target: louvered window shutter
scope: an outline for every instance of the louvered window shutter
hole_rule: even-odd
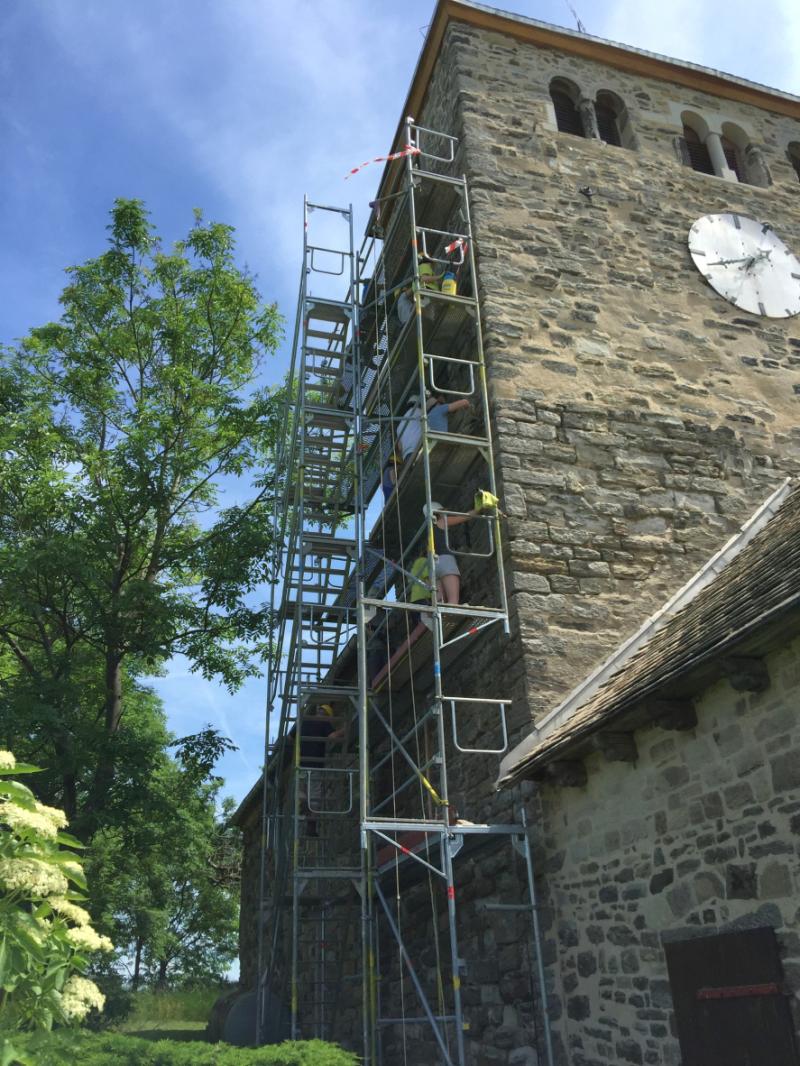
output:
[[[689,127],[684,127],[684,137],[689,159],[689,164],[695,171],[711,175],[715,173],[707,146],[701,142],[698,134]]]
[[[722,137],[721,142],[722,146],[728,168],[734,172],[740,182],[744,181],[739,153],[735,145],[729,139]]]
[[[568,133],[582,137],[584,136],[583,126],[578,109],[567,93],[557,89],[552,89],[551,96],[555,111],[558,131]]]
[[[599,102],[595,104],[595,110],[600,138],[603,142],[616,146],[621,146],[621,139],[616,115],[613,109],[609,105]]]

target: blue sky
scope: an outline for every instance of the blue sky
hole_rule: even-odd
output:
[[[298,282],[303,192],[322,203],[345,204],[352,199],[362,227],[380,170],[373,166],[346,183],[342,178],[354,164],[388,150],[434,5],[433,0],[289,0],[1,0],[0,21],[0,344],[56,316],[64,268],[96,254],[103,247],[108,210],[116,196],[144,198],[162,235],[171,241],[188,230],[193,206],[237,229],[241,260],[257,274],[264,298],[276,301],[291,321]],[[796,0],[727,0],[702,0],[573,0],[573,5],[591,34],[713,67],[800,94],[800,2]],[[189,733],[211,721],[241,747],[221,764],[231,794],[240,799],[257,777],[263,745],[263,683],[254,679],[234,696],[192,674],[179,660],[157,684],[176,734]],[[507,1],[504,9],[572,28],[576,25],[565,0]],[[285,351],[270,370],[275,381],[285,366]]]

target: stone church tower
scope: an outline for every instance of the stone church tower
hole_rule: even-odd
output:
[[[734,532],[783,477],[797,472],[800,461],[800,318],[774,319],[746,313],[716,294],[692,262],[688,249],[689,228],[702,215],[734,212],[771,224],[796,254],[800,251],[800,100],[734,78],[466,5],[442,4],[407,104],[426,125],[454,133],[463,145],[460,163],[469,181],[504,510],[509,516],[511,592],[518,615],[527,704],[534,719],[547,710],[623,636],[653,611]]]
[[[800,254],[800,99],[719,72],[603,41],[459,0],[439,0],[402,115],[458,138],[453,173],[466,175],[471,212],[496,472],[504,522],[511,636],[488,635],[455,665],[463,694],[512,700],[508,723],[512,748],[630,635],[686,583],[800,465],[800,278],[782,270],[782,245],[716,251],[715,241],[690,243],[690,229],[705,216],[728,216],[707,225],[725,230],[726,240],[754,220],[765,243],[778,241]],[[702,722],[694,711],[665,733],[664,721],[638,719],[587,754],[530,767],[512,765],[498,790],[497,758],[477,756],[449,761],[451,795],[462,819],[478,823],[511,821],[524,806],[533,839],[541,894],[547,991],[535,979],[521,919],[510,911],[492,926],[485,908],[515,897],[521,873],[505,855],[477,853],[463,864],[459,890],[468,1062],[474,1066],[535,1066],[549,1062],[543,1037],[543,1013],[552,1027],[553,1062],[581,1066],[684,1063],[663,940],[705,922],[705,933],[724,933],[732,921],[771,928],[783,937],[782,957],[797,956],[792,988],[800,989],[800,919],[791,904],[797,872],[765,874],[779,851],[749,853],[743,829],[747,799],[718,792],[734,772],[726,763],[738,755],[728,731],[735,716],[757,731],[764,704],[717,701],[713,726]],[[749,797],[784,813],[763,830],[791,854],[792,803],[800,810],[800,778],[767,773],[762,789]],[[482,604],[478,563],[463,567],[464,599]],[[257,839],[258,789],[237,816]],[[403,160],[386,167],[378,197],[392,197]],[[440,1062],[436,1049],[419,1034],[415,1064]],[[386,1064],[402,1061],[402,1040],[385,1035]],[[764,919],[763,904],[781,892],[780,914]],[[745,895],[730,862],[751,872]],[[415,935],[423,946],[433,935],[421,917]],[[253,888],[243,913],[243,929],[253,922]],[[785,743],[799,739],[795,720],[784,725]],[[658,785],[640,784],[636,773],[660,774]],[[781,667],[788,678],[798,657],[796,648]],[[701,813],[683,812],[684,793]],[[696,843],[713,822],[718,836]],[[715,747],[718,734],[728,736],[728,749]],[[476,485],[465,484],[465,508]]]

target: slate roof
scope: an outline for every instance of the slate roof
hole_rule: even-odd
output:
[[[678,611],[577,709],[509,767],[498,782],[498,788],[505,788],[553,761],[564,757],[572,749],[650,696],[668,697],[681,690],[679,680],[704,668],[706,683],[714,679],[713,663],[781,623],[786,637],[793,632],[787,621],[792,613],[800,621],[800,486],[794,486],[776,514],[727,565],[714,580]]]

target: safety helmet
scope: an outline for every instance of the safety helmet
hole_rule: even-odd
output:
[[[322,704],[319,708],[320,712],[325,715],[330,716],[334,716],[334,711],[333,707],[329,704]]]
[[[444,510],[445,510],[444,506],[440,503],[436,501],[431,501],[431,512],[435,514]],[[429,517],[428,505],[424,504],[422,510],[423,514],[426,519]]]

